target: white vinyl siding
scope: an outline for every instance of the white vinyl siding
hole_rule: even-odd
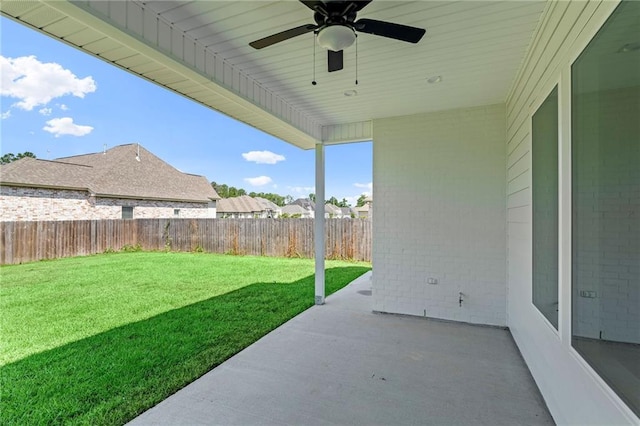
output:
[[[589,2],[548,2],[532,43],[507,99],[507,252],[508,324],[557,424],[638,424],[638,419],[577,353],[571,346],[571,259],[570,210],[571,206],[570,93],[570,66],[619,3],[613,1],[593,1]],[[531,303],[532,275],[531,171],[531,138],[530,129],[531,115],[558,82],[560,107],[559,190],[559,264],[560,310],[558,334]]]

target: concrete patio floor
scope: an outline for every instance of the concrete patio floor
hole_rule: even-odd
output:
[[[325,424],[356,425],[513,425],[554,424],[538,390],[508,330],[394,315],[371,313],[370,272],[329,298],[324,306],[315,306],[290,321],[186,387],[132,421],[130,425],[170,424],[305,425]]]

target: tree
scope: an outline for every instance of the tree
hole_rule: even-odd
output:
[[[0,157],[0,164],[7,164],[18,160],[26,157],[35,158],[37,157],[32,152],[26,151],[23,153],[17,153],[19,154],[15,155],[12,153],[8,153]]]
[[[350,207],[350,205],[347,200],[346,198],[343,198],[341,202],[337,204],[337,206],[342,208],[346,208]]]
[[[229,196],[229,189],[227,185],[225,184],[218,184],[216,181],[210,183],[221,198],[228,198]]]
[[[332,196],[324,203],[327,204],[332,204],[338,206],[339,203],[336,197]]]
[[[247,195],[247,191],[242,188],[230,187],[225,184],[219,184],[213,180],[211,184],[221,198],[227,198],[245,195]],[[262,192],[258,193],[253,191],[248,193],[249,196],[253,198],[258,197],[266,199],[279,206],[283,206],[292,202],[293,198],[289,195],[285,196],[273,193],[266,193]]]
[[[314,193],[310,193],[309,195],[309,199],[315,203],[316,201],[316,197]]]
[[[357,202],[356,207],[360,207],[364,205],[366,200],[367,196],[366,194],[362,194],[357,200]]]

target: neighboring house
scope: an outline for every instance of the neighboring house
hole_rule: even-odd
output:
[[[368,204],[364,204],[363,206],[355,207],[355,209],[357,213],[357,217],[360,218],[367,218],[371,217],[370,212],[370,205]]]
[[[316,207],[315,202],[308,198],[299,198],[292,202],[291,205],[297,205],[303,208],[307,212],[305,216],[305,217],[309,217],[313,218],[314,217],[315,207]]]
[[[217,218],[264,218],[268,217],[268,213],[260,202],[253,198],[247,195],[242,195],[242,196],[226,198],[222,198],[218,201],[217,210]]]
[[[0,221],[70,220],[152,218],[215,218],[217,194],[205,177],[181,172],[137,144],[115,146],[103,152],[49,160],[26,158],[0,166]]]
[[[282,215],[287,215],[290,217],[295,215],[299,215],[299,217],[304,218],[313,218],[313,213],[297,204],[289,204],[282,207]]]
[[[325,204],[325,217],[328,218],[342,218],[343,214],[341,208],[329,203],[330,204]]]
[[[321,74],[315,90],[293,65],[309,57],[313,37],[310,33],[285,42],[262,53],[246,47],[254,40],[290,28],[282,22],[283,11],[292,13],[291,26],[309,22],[298,2],[263,2],[258,13],[253,2],[233,2],[233,8],[220,8],[212,15],[209,2],[169,0],[159,2],[0,1],[3,15],[50,35],[301,148],[316,150],[316,188],[325,188],[325,156],[334,144],[372,141],[374,190],[376,195],[371,310],[508,328],[557,424],[640,425],[638,350],[640,343],[640,271],[638,267],[640,222],[639,126],[640,87],[638,29],[640,2],[609,0],[567,1],[394,1],[392,8],[373,2],[357,15],[427,28],[426,36],[416,45],[365,35],[367,85],[346,92],[344,83],[356,67],[348,60],[337,75]],[[315,303],[324,303],[324,274],[316,274]],[[465,409],[463,400],[452,401],[452,412]],[[355,45],[344,49],[346,58],[353,58]],[[487,393],[500,382],[486,380]],[[314,229],[324,229],[320,219]],[[317,255],[317,268],[324,265]],[[225,25],[233,15],[234,25]]]
[[[361,218],[372,218],[372,203],[373,201],[371,196],[368,197],[364,199],[364,205],[360,206],[354,208],[356,216],[356,217]]]
[[[353,213],[354,213],[351,207],[342,207],[341,206],[342,218],[351,218]]]
[[[282,209],[281,207],[269,200],[261,197],[254,197],[255,200],[263,207],[264,217],[271,218],[277,218],[281,215]]]

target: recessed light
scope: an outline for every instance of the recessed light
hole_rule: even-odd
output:
[[[640,51],[640,42],[635,42],[631,43],[628,43],[622,46],[618,51],[619,53],[632,52]]]
[[[440,75],[436,75],[438,76],[433,76],[427,79],[427,82],[431,84],[438,83],[442,81],[442,76]]]
[[[358,95],[356,90],[348,90],[344,92],[344,96],[350,97]]]

